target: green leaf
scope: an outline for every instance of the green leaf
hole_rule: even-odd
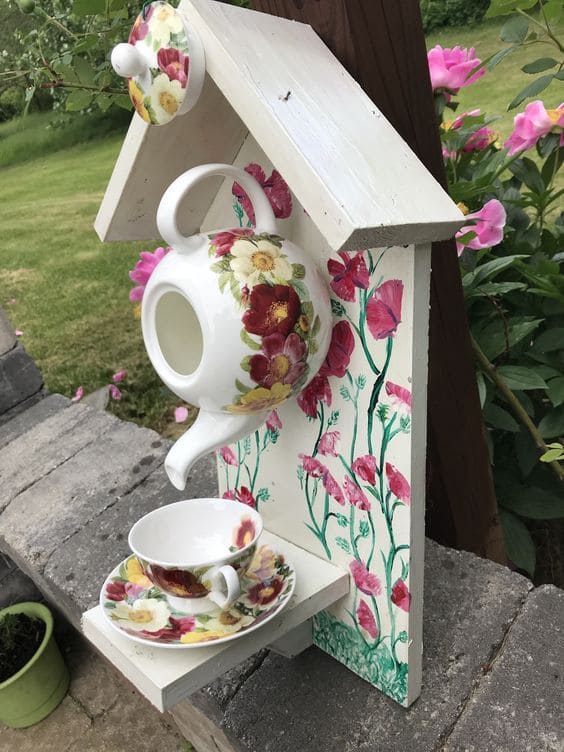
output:
[[[564,349],[564,328],[560,327],[555,327],[542,332],[539,336],[535,338],[531,350],[535,352],[548,352]]]
[[[546,389],[547,385],[543,378],[532,369],[522,366],[509,366],[502,366],[497,369],[497,373],[501,376],[509,387],[514,390]]]
[[[561,446],[557,448],[553,448],[548,450],[540,457],[540,461],[544,463],[549,463],[561,460],[564,456],[564,452]]]
[[[249,372],[251,367],[250,364],[251,356],[245,356],[241,361],[240,365],[243,371]]]
[[[66,101],[66,109],[69,111],[79,111],[85,109],[91,103],[92,97],[92,92],[78,89],[71,92]]]
[[[522,158],[511,164],[509,168],[512,173],[530,189],[539,194],[545,190],[545,186],[539,169],[535,162],[527,158]]]
[[[304,279],[306,275],[305,266],[301,264],[296,263],[291,265],[292,267],[292,274],[294,279]]]
[[[507,109],[512,110],[520,104],[526,99],[535,96],[548,87],[554,77],[552,74],[546,74],[536,79],[523,89],[516,96],[510,103]]]
[[[529,432],[522,426],[520,432],[515,435],[514,445],[518,463],[523,478],[527,478],[537,464],[539,457],[539,451]]]
[[[501,30],[499,36],[502,41],[509,42],[520,43],[526,38],[529,27],[529,21],[523,15],[516,14],[506,21]]]
[[[490,403],[485,406],[483,413],[484,419],[487,424],[494,428],[517,433],[519,430],[519,426],[516,421],[509,412],[494,403]]]
[[[527,317],[509,319],[507,323],[507,342],[506,339],[506,329],[503,321],[497,319],[487,325],[484,329],[474,332],[475,337],[486,355],[490,360],[494,360],[498,356],[506,350],[506,344],[510,349],[532,333],[543,321],[543,319],[535,319],[531,320]]]
[[[564,12],[564,5],[562,4],[562,0],[548,0],[548,2],[543,3],[543,11],[546,18],[549,24],[554,25],[558,24]]]
[[[132,110],[133,106],[129,96],[123,94],[121,95],[117,95],[114,99],[114,103],[121,108],[127,110]]]
[[[248,386],[243,383],[238,379],[236,379],[235,382],[236,387],[241,394],[245,394],[251,391],[252,387]]]
[[[261,348],[261,344],[252,339],[245,329],[242,329],[240,335],[242,341],[251,349],[258,352]]]
[[[564,497],[550,492],[542,488],[515,485],[509,487],[498,494],[498,501],[504,508],[522,517],[533,519],[558,519],[564,517]]]
[[[487,394],[486,386],[483,374],[482,372],[477,372],[476,377],[481,408],[485,407],[484,406]]]
[[[474,288],[470,288],[469,292],[466,293],[466,299],[468,300],[473,298],[489,296],[490,297],[500,296],[512,291],[523,289],[526,287],[526,283],[512,282],[487,282]]]
[[[564,405],[559,405],[548,412],[541,421],[538,428],[543,438],[557,438],[564,435]]]
[[[469,273],[464,276],[462,282],[464,287],[476,286],[482,282],[493,277],[505,269],[512,265],[514,261],[518,259],[527,258],[527,256],[522,254],[517,254],[495,259],[480,265],[474,271]]]
[[[564,403],[564,375],[556,378],[552,379],[548,382],[548,395],[554,407],[558,407],[560,405]]]
[[[105,94],[100,94],[96,96],[96,103],[102,112],[106,112],[112,104],[112,99],[109,95]]]
[[[348,541],[344,538],[340,536],[338,536],[335,540],[337,546],[347,553],[350,553],[350,546]]]
[[[72,7],[72,12],[78,16],[105,14],[106,6],[105,0],[74,0]]]
[[[94,79],[95,73],[89,62],[82,57],[76,56],[73,60],[74,69],[80,83],[90,86],[94,84]]]
[[[497,16],[506,15],[513,12],[518,9],[526,10],[533,7],[537,2],[537,0],[491,0],[490,5],[485,15],[486,18],[492,18]]]
[[[528,74],[532,74],[542,72],[551,68],[557,65],[557,61],[550,57],[541,57],[521,67],[522,71]]]
[[[489,72],[502,61],[505,57],[514,52],[517,48],[517,46],[512,46],[500,50],[484,60],[483,63]]]
[[[514,514],[504,509],[500,509],[500,519],[503,531],[506,550],[508,557],[519,569],[523,570],[533,577],[536,563],[535,545],[529,531],[523,522]]]

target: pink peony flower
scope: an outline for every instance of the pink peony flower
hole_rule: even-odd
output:
[[[140,256],[140,261],[137,262],[135,268],[129,272],[130,279],[137,284],[129,293],[129,298],[133,303],[142,299],[145,287],[152,273],[158,264],[171,249],[169,248],[157,247],[154,252],[141,251]]]
[[[409,506],[411,502],[411,490],[409,482],[395,466],[388,462],[385,466],[386,475],[391,492],[401,501]]]
[[[224,231],[216,234],[210,238],[211,244],[215,249],[215,256],[220,257],[229,254],[235,241],[243,237],[253,236],[255,230],[248,228],[236,228],[236,229]]]
[[[371,505],[365,494],[360,488],[349,476],[345,476],[344,483],[344,490],[347,498],[350,504],[357,507],[362,510],[366,511],[370,511]]]
[[[374,487],[376,480],[377,465],[375,457],[369,454],[367,454],[355,460],[352,465],[352,469],[355,474]]]
[[[114,383],[118,383],[122,381],[127,376],[127,372],[125,370],[121,370],[117,372],[112,376],[112,380]]]
[[[245,171],[254,177],[259,183],[263,189],[272,207],[275,217],[281,219],[289,217],[292,210],[292,198],[288,186],[280,174],[277,170],[273,170],[269,178],[267,178],[262,168],[257,163],[250,163],[245,167]],[[255,216],[254,209],[245,191],[239,184],[235,182],[232,188],[232,193],[237,199],[250,221],[252,225],[255,225]]]
[[[403,290],[403,282],[397,279],[393,279],[385,282],[378,287],[368,302],[366,310],[366,318],[369,331],[376,340],[384,339],[394,336],[401,319],[401,313]]]
[[[318,448],[319,453],[326,456],[332,456],[337,457],[336,446],[337,443],[340,439],[340,431],[328,431],[322,435],[319,441]]]
[[[385,384],[385,390],[387,394],[391,399],[392,403],[401,411],[405,412],[406,414],[410,414],[412,405],[412,396],[410,391],[388,380]]]
[[[227,446],[223,446],[225,447],[221,447],[219,451],[222,458],[226,464],[237,467],[239,463],[233,451]]]
[[[428,52],[429,70],[433,91],[446,90],[451,93],[457,93],[460,88],[470,85],[480,78],[485,72],[485,68],[481,67],[481,60],[476,58],[474,48],[469,49],[463,49],[458,46],[451,48],[445,48],[437,45]]]
[[[564,102],[556,108],[548,111],[541,100],[536,100],[528,104],[523,112],[516,115],[514,119],[514,128],[504,145],[510,156],[535,146],[538,141],[554,129],[560,129],[560,146],[564,146],[564,108]]]
[[[461,149],[465,152],[476,151],[484,149],[496,140],[497,134],[487,126],[483,126],[470,135]],[[463,126],[465,118],[470,117],[478,117],[480,114],[480,109],[475,109],[458,115],[452,122],[444,122],[442,127],[446,130],[458,130]],[[450,158],[456,157],[456,152],[449,152],[443,146],[443,156]]]
[[[281,332],[275,332],[262,338],[262,352],[254,355],[250,358],[250,377],[261,386],[271,388],[275,383],[294,384],[304,372],[307,348],[306,344],[294,331],[286,337]]]
[[[339,251],[338,254],[343,263],[330,259],[327,263],[328,272],[333,278],[330,284],[331,288],[340,299],[347,301],[355,301],[356,297],[356,288],[366,289],[369,284],[369,274],[361,250],[351,257],[350,253],[343,251]]]
[[[76,402],[80,401],[83,397],[85,391],[83,386],[79,386],[76,390],[75,394],[71,399],[72,402]]]
[[[320,478],[327,472],[327,468],[315,458],[301,453],[297,456],[301,459],[304,470],[307,474],[314,478]]]
[[[376,574],[369,572],[366,566],[363,562],[354,559],[350,564],[350,568],[355,584],[359,590],[368,595],[379,596],[382,591],[382,586],[380,580]]]
[[[170,81],[175,80],[179,81],[182,88],[186,87],[188,77],[189,61],[189,56],[175,48],[160,48],[157,53],[157,63],[160,70],[167,74]]]
[[[400,578],[394,584],[392,588],[391,601],[398,607],[408,613],[410,609],[411,595],[406,583]]]
[[[365,601],[361,599],[357,609],[357,616],[360,626],[374,639],[378,638],[378,630],[373,613]]]
[[[341,506],[345,506],[345,499],[342,491],[339,485],[335,479],[327,469],[322,478],[322,483],[326,492],[338,502]]]
[[[268,417],[266,421],[266,426],[268,430],[273,431],[282,429],[282,423],[276,410],[273,410]]]
[[[506,212],[502,203],[496,199],[491,199],[478,211],[467,215],[466,220],[476,220],[473,224],[465,225],[456,233],[458,254],[460,256],[465,247],[475,250],[492,247],[500,243],[503,238],[503,231],[506,221]],[[477,235],[468,241],[461,242],[457,239],[471,231]]]
[[[300,408],[308,417],[315,418],[317,415],[317,404],[319,401],[324,402],[329,407],[332,402],[332,394],[328,379],[326,374],[320,371],[297,397],[297,402]]]
[[[331,340],[325,361],[320,370],[322,372],[328,376],[334,376],[340,378],[345,376],[355,344],[354,337],[351,327],[348,321],[340,321],[333,326]]]
[[[122,395],[121,392],[118,387],[114,384],[109,384],[108,387],[110,396],[113,400],[117,401],[121,400]]]
[[[188,409],[184,406],[177,406],[174,411],[174,418],[176,423],[181,423],[185,422],[188,417]]]

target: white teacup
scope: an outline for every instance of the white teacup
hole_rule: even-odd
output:
[[[263,525],[261,516],[253,509],[237,501],[208,498],[176,502],[152,511],[134,524],[129,533],[129,546],[139,561],[146,576],[165,593],[171,606],[176,610],[189,614],[205,613],[218,608],[228,608],[240,594],[240,580],[251,563]]]

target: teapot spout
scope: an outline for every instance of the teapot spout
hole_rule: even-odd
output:
[[[164,463],[166,472],[173,486],[180,490],[184,490],[189,472],[193,464],[199,459],[209,453],[225,445],[238,440],[258,429],[266,419],[267,414],[241,415],[233,415],[211,412],[201,409],[194,424],[180,437],[169,451]]]

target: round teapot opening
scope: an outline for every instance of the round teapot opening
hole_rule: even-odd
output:
[[[190,302],[181,293],[169,291],[163,294],[156,304],[155,317],[155,332],[162,355],[168,366],[177,373],[184,376],[192,374],[198,366],[202,358],[203,352],[203,337],[201,327],[197,316]]]

